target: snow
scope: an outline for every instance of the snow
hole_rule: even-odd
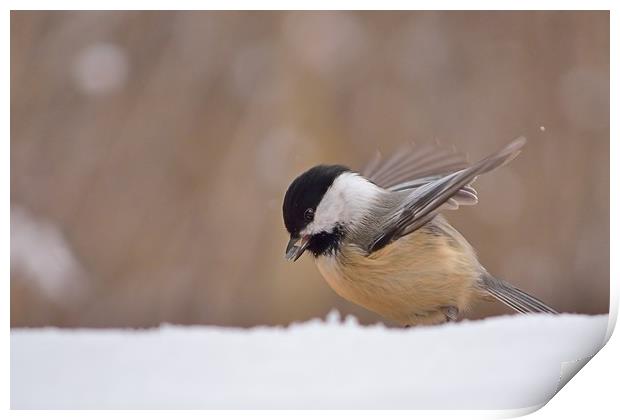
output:
[[[11,405],[12,409],[143,408],[316,408],[521,409],[545,404],[582,364],[603,346],[608,326],[608,315],[516,315],[430,327],[396,329],[378,325],[363,327],[350,317],[341,323],[339,314],[331,313],[326,321],[314,320],[285,327],[257,327],[249,329],[196,326],[188,327],[164,325],[157,329],[137,330],[13,329],[11,333]]]

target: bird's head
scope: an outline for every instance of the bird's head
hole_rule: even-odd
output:
[[[377,192],[378,187],[373,184],[358,174],[343,166],[337,165],[318,165],[303,173],[294,180],[289,187],[284,198],[283,209],[284,224],[291,237],[286,249],[286,258],[295,262],[307,249],[316,257],[334,252],[347,232],[359,220]]]

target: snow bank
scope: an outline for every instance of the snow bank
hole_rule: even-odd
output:
[[[573,366],[580,366],[602,347],[607,327],[607,316],[560,315],[510,316],[431,327],[391,330],[381,325],[361,327],[351,318],[342,323],[337,315],[331,314],[326,322],[315,320],[286,327],[260,327],[249,329],[165,326],[149,330],[97,330],[19,329],[11,332],[11,405],[13,409],[62,408],[346,408],[494,409],[523,408],[546,403],[554,394]]]

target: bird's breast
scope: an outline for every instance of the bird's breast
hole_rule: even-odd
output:
[[[394,242],[368,256],[358,247],[349,243],[343,243],[336,254],[317,258],[318,269],[327,282],[340,296],[402,324],[410,324],[424,322],[425,317],[432,318],[445,306],[453,306],[464,310],[471,298],[476,292],[479,275],[479,268],[475,255],[467,243],[446,235],[438,235],[430,229],[421,229]]]

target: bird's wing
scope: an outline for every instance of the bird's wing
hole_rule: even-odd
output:
[[[384,159],[379,151],[360,173],[370,180],[386,189],[401,188],[410,183],[415,187],[415,181],[440,175],[445,175],[467,167],[468,163],[466,156],[455,149],[435,144],[429,144],[418,146],[412,142],[404,145],[391,155]]]
[[[360,173],[376,184],[390,191],[406,191],[415,189],[462,169],[466,168],[469,164],[465,155],[459,152],[454,148],[450,148],[436,144],[429,144],[420,146],[410,143],[404,145],[389,157],[383,158],[379,151]],[[477,193],[471,186],[466,185],[445,203],[444,209],[456,209],[460,205],[472,205],[477,203]]]
[[[430,181],[419,186],[411,191],[394,210],[387,215],[378,235],[370,244],[368,251],[371,253],[398,239],[416,230],[432,219],[438,212],[440,208],[475,179],[479,175],[490,171],[507,163],[518,155],[526,140],[522,136],[509,144],[500,151],[485,158],[475,164]]]

